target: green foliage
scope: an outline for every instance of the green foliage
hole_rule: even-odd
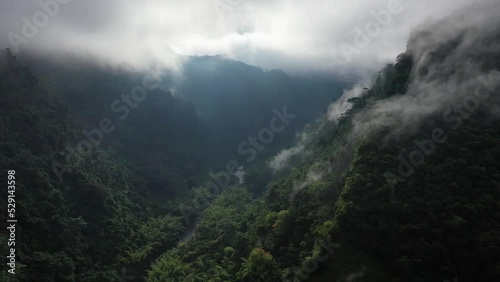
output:
[[[173,252],[168,252],[157,260],[155,262],[151,267],[151,270],[148,271],[148,276],[147,281],[152,282],[175,281],[189,281],[185,279],[190,271],[188,266],[183,263],[177,255]]]
[[[247,281],[249,282],[254,281],[273,282],[279,280],[280,276],[277,270],[277,266],[271,254],[260,248],[255,248],[250,254],[250,255],[246,261],[244,261],[241,271],[237,274],[241,281]]]
[[[481,276],[480,281],[496,281],[498,273],[493,270],[500,259],[499,244],[490,242],[487,248],[480,242],[483,235],[499,232],[500,219],[494,210],[500,205],[500,195],[498,191],[499,169],[489,158],[499,158],[500,133],[494,123],[485,119],[479,113],[471,118],[455,132],[438,118],[429,119],[422,129],[414,135],[409,135],[397,140],[391,140],[389,144],[376,151],[364,149],[384,141],[375,137],[358,148],[357,158],[352,164],[345,183],[345,189],[339,204],[340,211],[336,218],[341,232],[349,235],[352,244],[358,244],[394,266],[395,275],[409,279],[420,279],[426,281],[434,281],[441,278],[457,276],[462,277],[467,281]],[[418,138],[431,138],[424,133],[437,127],[442,128],[451,133],[446,143],[440,144],[435,153],[426,159],[425,164],[418,167],[413,175],[401,182],[396,182],[394,189],[390,188],[383,175],[384,170],[397,170],[399,163],[397,156],[398,152],[410,152],[416,148],[412,141]],[[473,145],[479,139],[483,141],[478,147]],[[456,149],[461,148],[462,153],[457,156]]]
[[[174,239],[179,237],[183,229],[180,217],[175,217],[170,215],[166,215],[151,219],[143,224],[140,228],[139,232],[143,237],[146,242],[158,244],[164,247],[172,245],[175,243]]]
[[[0,60],[0,96],[3,101],[0,106],[0,134],[4,137],[0,143],[0,168],[4,171],[16,169],[16,213],[19,226],[17,234],[16,257],[19,263],[17,278],[21,281],[119,281],[118,271],[129,256],[128,263],[134,263],[147,255],[154,243],[135,241],[142,246],[131,251],[136,236],[143,231],[147,240],[152,239],[166,249],[177,243],[182,229],[179,218],[166,216],[155,218],[152,209],[139,194],[137,175],[115,159],[114,153],[106,148],[94,147],[91,152],[81,155],[66,148],[75,148],[78,142],[86,139],[81,133],[81,126],[65,104],[51,93],[43,89],[28,69],[18,63],[15,57],[8,53],[2,53]],[[61,182],[53,168],[54,161],[68,165],[69,170],[65,172]],[[2,194],[1,209],[5,210],[6,194]],[[149,220],[152,228],[140,227]],[[155,258],[149,258],[144,265],[148,265]],[[137,273],[144,272],[146,266],[142,266]],[[5,266],[5,256],[0,260]],[[64,169],[62,164],[56,169]]]
[[[363,96],[349,100],[353,107],[334,124],[317,124],[318,130],[310,130],[313,142],[307,145],[308,154],[302,156],[289,172],[267,183],[262,198],[239,202],[234,191],[222,194],[211,206],[202,212],[198,234],[192,241],[175,249],[184,264],[191,269],[193,277],[203,277],[208,281],[273,281],[303,277],[313,281],[349,280],[364,281],[441,281],[458,276],[467,281],[497,281],[500,250],[498,236],[499,178],[498,164],[500,132],[494,122],[479,111],[455,132],[437,116],[431,116],[409,134],[395,138],[384,129],[358,139],[350,138],[354,118],[381,100],[397,95],[404,95],[409,84],[413,64],[411,55],[406,53],[399,56],[396,63],[383,69],[372,89],[366,89]],[[397,170],[400,161],[399,154],[408,155],[415,147],[415,138],[433,138],[428,134],[435,128],[441,128],[450,133],[447,142],[443,144],[404,182],[388,179],[384,175],[385,171]],[[246,183],[253,191],[263,190],[261,166],[254,167]],[[320,173],[322,178],[308,181],[313,173]],[[309,271],[303,266],[313,264],[318,267]],[[246,193],[239,192],[244,199]]]
[[[195,58],[187,64],[187,74],[195,78],[193,84],[183,85],[185,93],[206,87],[211,96],[193,96],[193,104],[161,91],[152,91],[150,97],[120,129],[101,146],[81,158],[76,151],[61,153],[83,138],[76,114],[87,124],[95,116],[103,117],[112,94],[100,95],[107,91],[128,91],[138,80],[138,74],[108,72],[91,66],[82,66],[81,75],[62,75],[60,66],[52,66],[60,77],[77,77],[56,87],[45,77],[53,93],[44,90],[32,74],[9,53],[0,60],[0,134],[5,137],[0,143],[0,168],[15,169],[21,180],[16,191],[20,196],[18,218],[23,223],[18,245],[19,277],[23,281],[120,281],[121,269],[131,270],[135,280],[196,282],[277,281],[297,278],[312,281],[441,281],[458,276],[461,281],[500,281],[500,168],[500,131],[496,120],[486,115],[483,107],[465,120],[457,130],[437,116],[428,116],[408,133],[396,135],[386,127],[360,137],[351,135],[357,117],[371,109],[384,99],[393,99],[406,94],[413,72],[413,57],[408,51],[381,70],[372,89],[363,89],[364,95],[347,100],[353,106],[335,122],[320,119],[303,130],[308,137],[303,154],[295,156],[289,169],[273,175],[266,161],[293,133],[286,133],[247,169],[244,185],[230,185],[213,194],[213,186],[201,185],[204,173],[215,168],[235,154],[226,148],[269,120],[264,108],[283,98],[299,109],[303,100],[285,95],[289,91],[297,94],[288,77],[277,71],[266,73],[261,70],[219,59]],[[396,173],[402,157],[416,150],[415,139],[432,139],[430,132],[436,127],[447,131],[447,142],[440,144],[410,176],[397,179],[386,179],[387,170]],[[177,206],[193,203],[191,196],[209,199],[194,212],[197,218],[186,234]],[[51,170],[52,161],[64,162],[75,158],[62,183]],[[230,89],[242,90],[237,76],[246,71],[253,80],[244,83],[246,90],[233,95]],[[255,100],[239,112],[234,110],[250,92],[255,92]],[[227,77],[217,72],[209,79],[201,74],[207,69],[221,68]],[[226,80],[222,92],[212,82]],[[305,118],[291,127],[302,128]],[[11,281],[11,277],[0,274],[0,280]],[[73,114],[60,99],[73,106]],[[306,117],[315,116],[310,110],[304,110]],[[211,104],[200,113],[200,104]],[[229,129],[231,134],[216,135]],[[280,89],[279,94],[266,95]]]

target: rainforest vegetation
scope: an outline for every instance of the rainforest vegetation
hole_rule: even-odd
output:
[[[475,39],[473,30],[465,30],[437,39],[430,35],[430,30],[446,27],[446,19],[433,26],[415,31],[409,39],[407,50],[373,76],[375,82],[345,102],[350,106],[339,118],[331,119],[332,104],[354,84],[337,78],[296,78],[278,70],[267,71],[219,56],[192,57],[186,62],[182,81],[169,73],[151,75],[124,67],[115,69],[73,58],[54,59],[2,51],[0,58],[0,171],[16,170],[16,212],[18,223],[16,249],[17,275],[0,274],[0,281],[128,281],[173,282],[380,281],[500,281],[500,128],[496,108],[499,104],[497,84],[500,67],[500,34],[497,29]],[[261,142],[253,146],[254,158],[241,154],[242,142],[250,146],[252,138]],[[8,264],[8,245],[1,243],[2,265]],[[444,84],[448,90],[453,82],[454,88],[445,99],[438,94]],[[470,61],[470,66],[452,64],[451,60]],[[3,192],[0,208],[6,210],[7,196]],[[281,118],[284,111],[294,116],[290,122]],[[0,233],[0,241],[7,242],[8,234]],[[273,133],[268,143],[264,136]]]

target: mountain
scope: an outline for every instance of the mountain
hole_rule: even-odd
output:
[[[248,139],[250,134],[257,136],[262,128],[267,128],[276,112],[291,111],[298,117],[273,140],[261,154],[255,154],[259,160],[267,159],[289,142],[301,127],[319,115],[316,107],[298,108],[299,100],[325,105],[340,93],[338,83],[331,88],[307,88],[313,83],[294,79],[279,71],[266,72],[241,63],[215,57],[207,59],[221,68],[210,72],[193,72],[187,69],[182,84],[169,86],[169,76],[161,77],[125,67],[111,68],[80,59],[61,56],[57,58],[26,55],[15,56],[8,50],[2,54],[0,79],[3,102],[1,112],[2,148],[1,167],[16,172],[18,202],[17,211],[19,222],[23,222],[17,240],[24,243],[17,248],[18,276],[24,281],[114,281],[128,277],[140,278],[153,260],[188,234],[192,226],[182,221],[183,211],[178,208],[180,204],[190,203],[197,187],[210,179],[209,172],[215,171],[233,158],[243,159],[238,153],[238,144]],[[233,89],[232,95],[221,95],[208,84],[216,76],[223,77],[232,73],[242,81],[254,81],[257,85],[250,93],[245,86]],[[236,85],[234,81],[222,80],[218,86],[225,91]],[[215,101],[228,100],[223,104],[199,102],[207,97]],[[204,68],[203,62],[187,66],[193,68]],[[247,107],[253,111],[242,114]],[[239,180],[231,176],[234,183]]]
[[[443,19],[425,21],[410,34],[406,51],[380,70],[370,86],[341,81],[334,77],[313,78],[293,77],[280,70],[265,70],[220,56],[188,57],[179,70],[139,70],[128,66],[110,67],[85,58],[64,55],[44,57],[32,54],[13,55],[8,49],[0,54],[0,168],[8,183],[8,193],[2,193],[0,207],[17,220],[15,231],[0,235],[2,255],[1,263],[16,270],[16,276],[2,271],[1,281],[241,281],[245,282],[306,281],[500,281],[500,98],[500,6],[492,1],[462,9]],[[15,235],[15,252],[9,248],[11,235]]]
[[[108,148],[95,146],[90,150],[77,146],[87,139],[75,115],[57,96],[41,87],[39,82],[28,68],[20,64],[8,50],[0,55],[0,85],[2,101],[0,120],[2,140],[0,147],[0,167],[4,170],[14,171],[14,195],[15,202],[10,201],[9,212],[17,221],[14,245],[2,244],[2,254],[8,254],[8,247],[15,247],[15,257],[17,261],[16,276],[2,271],[2,281],[117,281],[119,277],[117,271],[137,255],[137,245],[141,245],[145,238],[159,232],[170,234],[168,238],[154,238],[156,248],[165,248],[173,246],[184,228],[180,217],[165,214],[167,210],[148,204],[141,194],[141,175],[133,172],[117,160],[115,153]],[[7,193],[2,194],[2,210],[7,210]],[[10,259],[2,255],[2,262],[5,266]],[[7,241],[7,233],[1,233],[2,240]],[[147,257],[142,248],[140,256]]]
[[[492,5],[475,10],[461,11],[443,20],[424,23],[414,31],[409,40],[407,51],[381,70],[373,86],[362,90],[359,96],[338,100],[351,106],[340,118],[332,119],[333,111],[343,107],[332,105],[323,119],[311,124],[293,146],[281,152],[273,160],[279,157],[278,178],[269,183],[262,197],[252,197],[243,186],[226,189],[201,215],[197,233],[192,240],[166,253],[153,264],[147,281],[440,281],[500,281],[500,249],[499,232],[500,136],[498,117],[500,74],[500,35],[498,27],[498,6]],[[479,21],[475,16],[480,10],[483,15]],[[294,158],[281,158],[285,154]]]
[[[229,147],[235,148],[250,135],[255,135],[273,116],[273,108],[281,110],[285,106],[288,112],[297,116],[284,132],[276,136],[270,146],[278,148],[294,137],[295,133],[300,130],[309,122],[321,116],[331,101],[337,99],[343,88],[348,87],[348,83],[342,82],[333,78],[315,79],[307,79],[287,76],[282,70],[265,71],[257,67],[251,66],[225,58],[221,56],[211,57],[191,57],[183,64],[183,80],[176,87],[181,95],[193,103],[199,115],[203,118],[218,140],[216,142],[221,149]],[[266,156],[272,155],[276,150],[266,150],[261,153]],[[235,153],[229,157],[242,158]],[[230,136],[225,132],[231,132]]]
[[[48,89],[60,96],[73,110],[88,130],[97,127],[101,119],[107,117],[114,119],[118,127],[102,141],[123,156],[129,155],[125,161],[139,169],[143,168],[155,178],[153,186],[164,186],[163,190],[189,189],[197,180],[184,181],[202,173],[207,170],[225,166],[226,162],[231,159],[244,160],[248,156],[243,156],[237,146],[258,134],[261,129],[268,126],[276,111],[287,111],[297,117],[267,145],[255,156],[261,160],[270,157],[291,140],[304,125],[320,116],[332,100],[336,99],[349,84],[333,78],[324,78],[317,80],[290,77],[280,70],[267,71],[219,56],[211,57],[191,57],[186,60],[181,71],[176,72],[159,70],[139,71],[125,67],[111,68],[70,56],[58,58],[27,55],[23,60],[36,74]],[[143,85],[143,78],[155,78],[149,83],[159,85],[154,89],[148,90],[144,99],[134,108],[128,106],[121,95],[131,94],[134,89]],[[146,154],[138,147],[152,151]],[[152,155],[156,159],[142,159]],[[121,102],[114,104],[117,98]]]

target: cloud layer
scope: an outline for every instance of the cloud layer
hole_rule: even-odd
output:
[[[324,0],[320,1],[252,0],[174,0],[170,1],[150,0],[141,1],[123,0],[44,0],[28,0],[24,1],[3,1],[0,5],[0,17],[3,21],[0,30],[2,48],[12,46],[8,33],[23,36],[23,17],[32,22],[37,12],[44,11],[40,3],[59,3],[57,11],[49,18],[47,23],[39,27],[36,35],[19,45],[19,50],[35,50],[39,52],[67,52],[91,56],[99,61],[117,64],[125,63],[137,66],[146,66],[156,61],[168,66],[176,66],[180,63],[178,55],[206,55],[225,54],[234,59],[269,69],[280,68],[290,72],[319,71],[334,71],[338,72],[358,70],[377,69],[384,63],[404,51],[410,29],[430,16],[440,17],[477,0],[444,0],[438,1],[424,0],[420,1],[400,0],[401,12],[392,15],[385,25],[376,30],[376,36],[369,36],[369,43],[360,48],[347,61],[342,48],[346,44],[356,47],[355,38],[357,29],[365,31],[368,23],[376,21],[374,13],[381,14],[398,0]],[[38,22],[43,24],[43,17],[39,17]]]
[[[423,24],[416,29],[408,47],[408,53],[412,55],[414,63],[411,76],[411,82],[404,96],[398,95],[391,98],[378,101],[367,110],[357,115],[354,124],[354,135],[365,135],[369,132],[378,130],[382,128],[390,128],[393,135],[399,135],[418,128],[422,121],[432,115],[442,116],[445,121],[454,124],[453,120],[459,117],[465,118],[481,107],[487,108],[494,114],[499,112],[497,91],[500,84],[500,72],[498,71],[500,51],[500,45],[497,40],[500,30],[500,6],[497,1],[491,0],[476,5],[442,20]]]

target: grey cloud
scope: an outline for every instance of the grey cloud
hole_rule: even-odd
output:
[[[298,138],[298,144],[290,148],[282,150],[277,154],[269,161],[268,165],[273,171],[275,173],[287,167],[291,161],[292,157],[303,153],[309,138],[307,134],[303,131]]]
[[[272,1],[252,0],[231,1],[217,0],[164,1],[156,0],[137,1],[127,0],[73,0],[65,5],[61,5],[59,13],[28,43],[21,46],[21,50],[44,52],[67,52],[90,56],[101,62],[116,64],[127,63],[136,66],[148,66],[153,62],[159,62],[169,67],[180,67],[179,55],[205,55],[226,54],[230,57],[268,69],[281,68],[289,72],[320,71],[340,72],[345,71],[351,72],[360,69],[376,70],[384,63],[403,51],[411,27],[421,22],[428,16],[442,17],[455,9],[476,1],[470,0],[415,1],[401,0],[404,9],[402,14],[393,17],[393,21],[381,30],[380,34],[349,63],[345,61],[339,47],[344,42],[353,41],[354,28],[361,27],[373,19],[370,12],[384,9],[391,0],[358,0],[296,1],[276,0]],[[21,33],[22,17],[30,18],[40,8],[36,0],[21,1],[1,1],[0,6],[2,24],[0,28],[2,47],[8,47],[7,33],[12,32]],[[213,6],[222,5],[222,13]],[[232,7],[230,3],[239,3]]]
[[[444,115],[449,109],[454,111],[469,99],[478,100],[481,106],[488,108],[494,113],[498,113],[498,96],[496,91],[500,85],[500,73],[497,69],[500,55],[500,47],[494,38],[498,38],[500,22],[500,5],[495,1],[488,1],[471,7],[441,21],[428,21],[415,30],[414,35],[408,44],[408,51],[413,57],[415,63],[411,77],[412,81],[405,95],[398,95],[375,103],[367,110],[356,116],[353,138],[381,128],[390,128],[393,135],[405,133],[412,129],[416,129],[423,120],[431,115]],[[481,101],[476,97],[477,89],[495,91],[487,101]]]
[[[359,97],[363,95],[365,89],[371,86],[372,82],[368,79],[366,79],[367,81],[360,82],[356,84],[353,88],[349,90],[345,90],[342,96],[334,102],[328,107],[327,116],[327,120],[335,122],[352,107],[352,103],[348,102],[349,99]]]

